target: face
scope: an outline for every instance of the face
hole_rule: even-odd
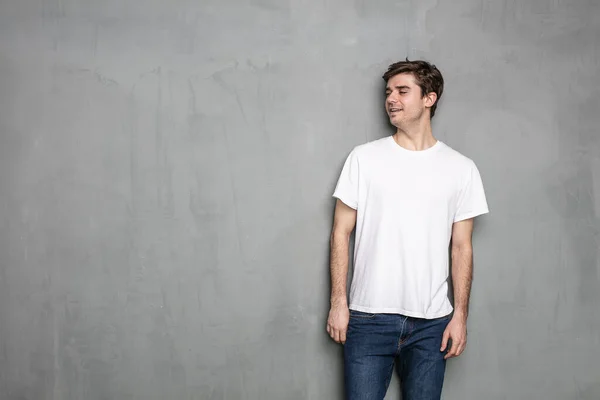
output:
[[[386,88],[386,98],[385,105],[391,124],[397,127],[409,125],[424,118],[429,118],[429,113],[426,109],[434,103],[435,95],[434,92],[428,96],[423,97],[421,93],[421,88],[415,83],[414,76],[409,73],[403,73],[394,76],[388,80]]]

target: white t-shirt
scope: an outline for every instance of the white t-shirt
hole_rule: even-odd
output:
[[[453,223],[489,212],[479,171],[472,160],[438,140],[434,146],[422,151],[412,151],[399,146],[392,135],[355,147],[347,157],[333,195],[357,211],[354,267],[348,308],[369,313],[397,313],[409,316],[429,319],[448,315],[453,309],[448,297],[449,259],[449,247]]]

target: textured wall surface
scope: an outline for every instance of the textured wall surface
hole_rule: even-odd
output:
[[[448,363],[444,399],[600,399],[600,280],[598,252],[600,222],[600,79],[600,6],[594,0],[461,1],[155,0],[0,0],[0,398],[8,400],[219,399],[342,399],[342,349],[328,338],[325,328],[328,306],[328,243],[334,203],[331,194],[345,157],[353,146],[393,133],[384,118],[382,74],[389,63],[406,57],[432,60],[442,71],[448,83],[434,122],[434,134],[478,163],[492,213],[478,220],[474,234],[475,268],[467,352]],[[386,399],[398,398],[398,380],[394,378]]]

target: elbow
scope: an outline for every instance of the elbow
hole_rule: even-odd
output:
[[[333,229],[331,235],[330,240],[331,244],[333,244],[341,241],[342,242],[348,242],[350,237],[351,231],[348,231],[344,229]]]
[[[453,243],[451,249],[453,255],[471,255],[473,251],[471,242],[466,242],[464,243]]]

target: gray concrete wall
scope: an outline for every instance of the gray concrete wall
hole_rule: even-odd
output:
[[[392,133],[384,118],[381,74],[389,63],[406,57],[433,60],[448,81],[434,124],[435,136],[475,160],[484,178],[491,213],[478,221],[475,232],[475,271],[467,352],[448,363],[444,399],[600,399],[600,304],[598,247],[600,207],[599,109],[600,9],[598,2],[581,0],[469,1],[144,0],[1,0],[0,15],[0,398],[8,400],[193,399],[341,399],[342,349],[330,340],[324,328],[328,309],[328,243],[334,203],[331,194],[345,156],[353,146]],[[387,399],[398,398],[398,380],[394,378]]]

